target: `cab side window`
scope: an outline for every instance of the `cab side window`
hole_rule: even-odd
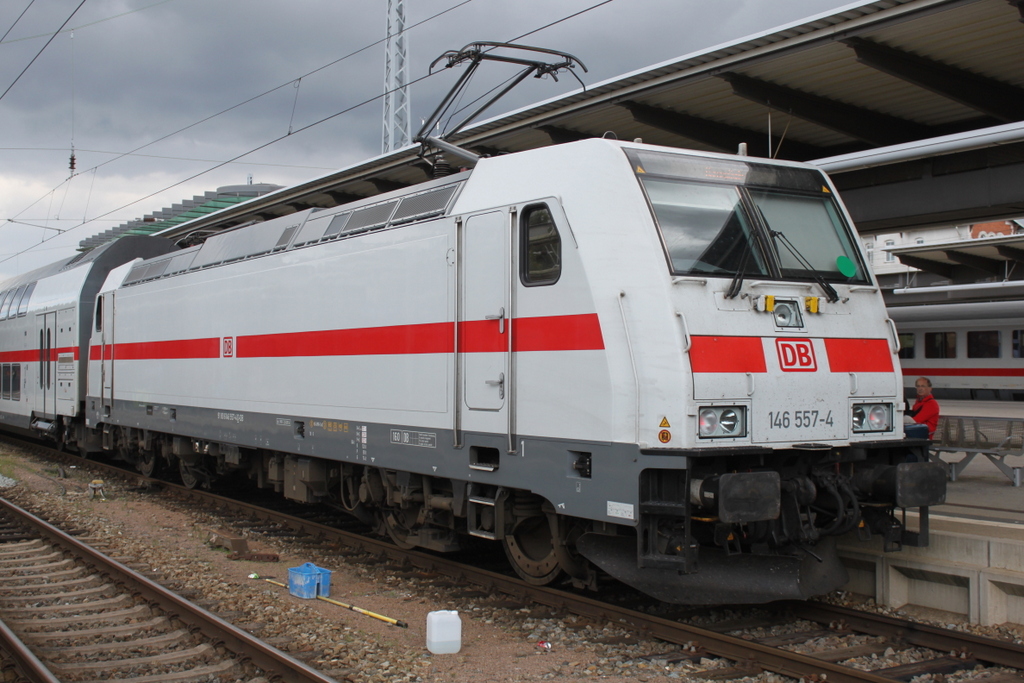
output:
[[[521,256],[520,260],[521,278],[524,285],[533,286],[554,284],[559,279],[561,270],[561,240],[551,212],[546,205],[535,205],[524,208],[521,220]]]

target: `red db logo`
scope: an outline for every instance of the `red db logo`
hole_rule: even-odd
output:
[[[781,369],[788,372],[816,372],[817,366],[813,346],[810,340],[776,339],[776,346]]]
[[[228,358],[234,356],[234,337],[223,337],[222,340],[222,357]]]

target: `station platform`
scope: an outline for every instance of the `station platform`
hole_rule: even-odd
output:
[[[986,458],[978,457],[971,461],[955,481],[947,481],[946,504],[932,507],[931,516],[968,519],[1018,525],[1024,530],[1024,487],[1014,487],[1011,481]],[[943,454],[943,461],[953,461],[959,459],[958,454]],[[1024,457],[1021,460],[1017,465],[1024,465]]]
[[[985,457],[975,457],[960,473],[955,481],[948,481],[946,503],[931,507],[929,517],[930,544],[924,548],[905,547],[900,552],[886,552],[879,538],[866,543],[852,534],[840,539],[840,554],[852,578],[846,590],[873,598],[879,603],[898,610],[915,606],[959,615],[973,623],[996,625],[1006,623],[1024,625],[1024,487],[1015,487],[1005,474]],[[1024,403],[944,401],[940,403],[942,414],[971,417],[1024,419]],[[916,514],[907,513],[907,527],[918,530],[920,521]],[[941,457],[946,462],[960,460],[964,454],[946,453]],[[1006,462],[1015,466],[1024,466],[1024,457],[1014,457],[1021,462]]]

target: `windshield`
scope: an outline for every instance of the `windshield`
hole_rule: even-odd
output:
[[[781,235],[799,247],[799,256],[803,257],[817,275],[838,281],[846,281],[837,262],[837,255],[845,255],[856,263],[855,251],[831,197],[811,197],[792,194],[751,191],[751,195],[773,237],[783,277],[800,277],[806,275],[807,268],[792,251],[778,241]]]
[[[855,284],[870,282],[850,232],[820,171],[742,161],[711,159],[639,150],[626,150],[653,210],[673,275],[708,275],[790,279],[809,279]]]
[[[745,269],[750,275],[769,276],[764,259],[752,233],[751,224],[741,206],[741,198],[736,188],[649,178],[645,180],[648,195],[655,208],[664,241],[674,273],[733,275],[739,268],[745,252],[750,250],[752,258],[747,258]]]

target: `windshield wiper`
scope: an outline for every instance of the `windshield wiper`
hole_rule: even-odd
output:
[[[769,234],[774,238],[780,238],[782,243],[812,276],[815,281],[823,290],[829,303],[834,303],[839,300],[839,296],[835,289],[818,273],[809,262],[796,248],[782,232],[768,228]]]
[[[740,293],[745,275],[745,269],[752,250],[751,240],[753,236],[747,236],[743,253],[738,268],[724,297],[728,299],[733,299]]]

